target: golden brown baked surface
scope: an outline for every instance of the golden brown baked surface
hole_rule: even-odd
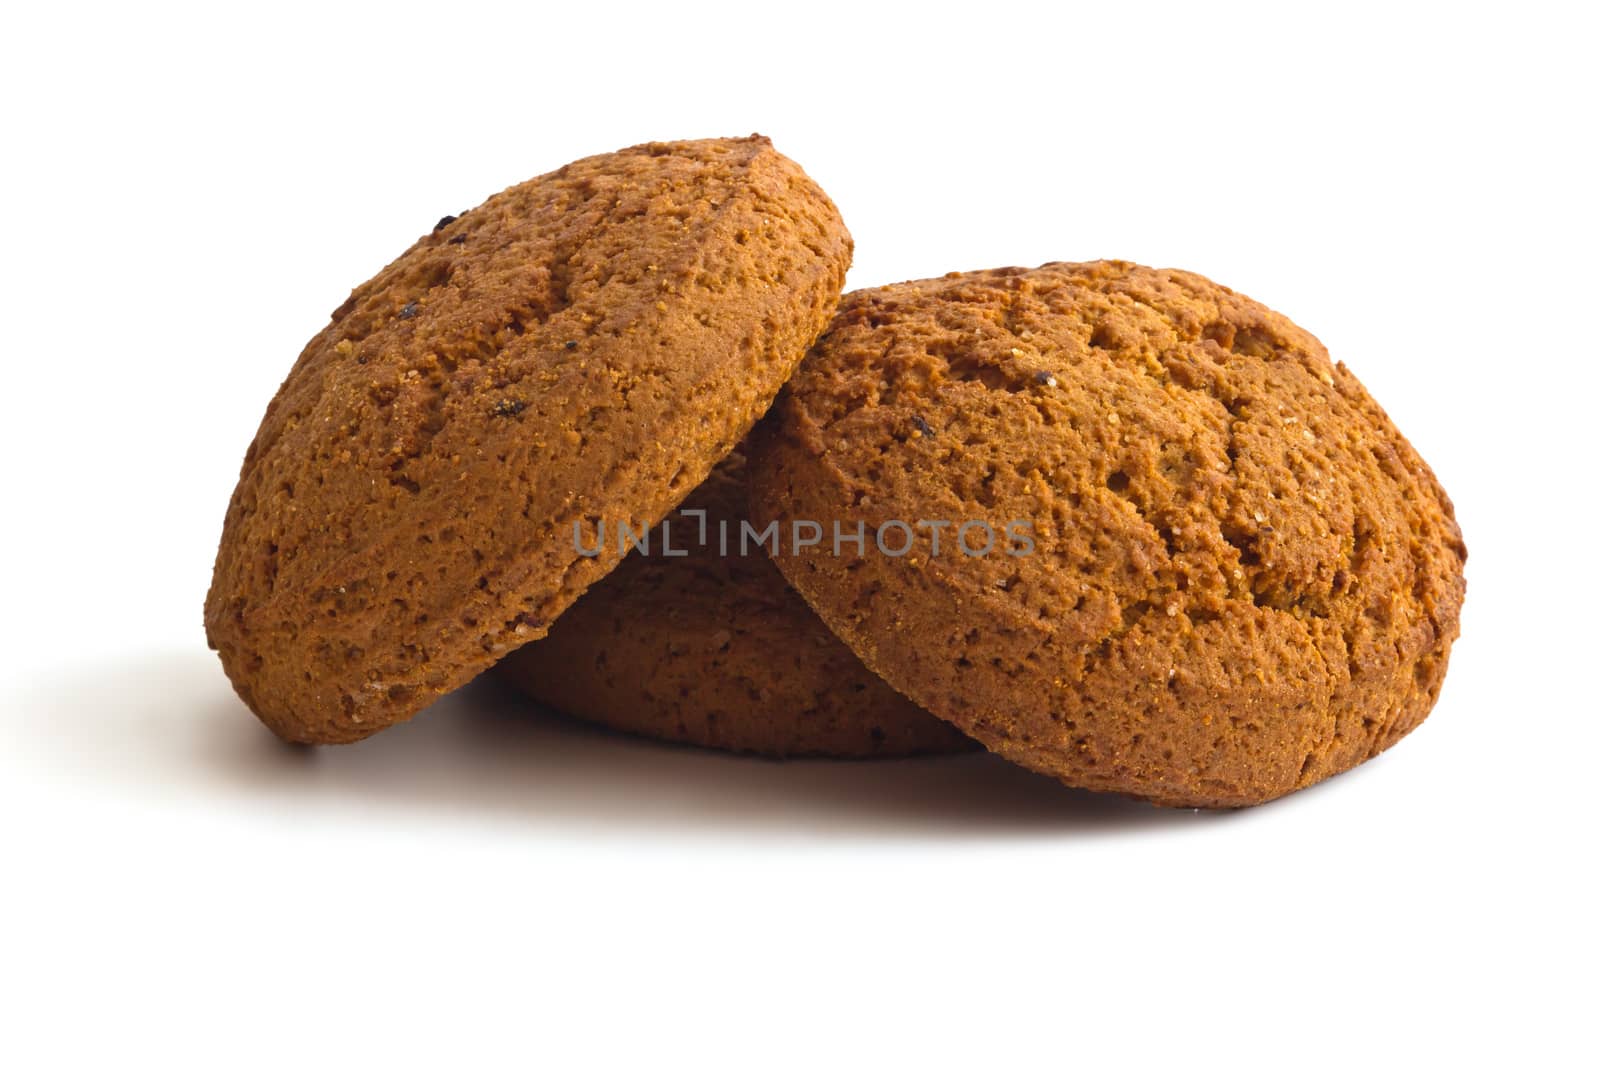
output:
[[[205,611],[206,631],[240,697],[278,734],[300,742],[350,742],[407,717],[545,630],[578,594],[617,563],[614,546],[595,560],[579,557],[572,534],[573,521],[655,522],[706,476],[769,404],[835,306],[852,251],[849,235],[828,197],[763,137],[648,144],[582,160],[498,194],[458,218],[448,217],[348,299],[302,353],[260,423],[229,506]]]
[[[1439,692],[1464,593],[1464,548],[1450,502],[1427,466],[1343,364],[1332,364],[1320,342],[1278,314],[1192,273],[1103,262],[977,272],[851,293],[754,438],[751,463],[753,517],[868,523],[930,519],[1031,524],[1032,554],[953,554],[931,557],[931,531],[904,558],[814,550],[777,557],[782,571],[840,637],[893,686],[1007,758],[1076,786],[1125,793],[1172,805],[1235,806],[1259,803],[1349,768],[1390,746],[1425,718]]]
[[[670,516],[664,542],[658,527],[649,556],[636,551],[564,613],[545,638],[513,652],[496,669],[501,676],[539,702],[573,716],[649,737],[772,756],[873,757],[963,751],[977,746],[965,735],[906,700],[863,666],[786,583],[759,544],[740,555],[739,522],[747,516],[744,456],[735,450],[683,504],[688,513]]]

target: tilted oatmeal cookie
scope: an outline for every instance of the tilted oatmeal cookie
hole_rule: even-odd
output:
[[[676,506],[760,417],[834,309],[852,251],[849,235],[827,195],[763,137],[648,144],[578,161],[496,195],[459,217],[447,217],[341,305],[306,347],[266,411],[229,506],[205,611],[206,631],[239,695],[275,732],[305,743],[353,741],[412,715],[545,630],[580,593],[617,563],[615,550],[587,559],[573,550],[573,521],[654,522]]]
[[[1321,343],[1279,314],[1194,274],[1111,261],[975,272],[851,293],[756,435],[751,461],[753,519],[864,520],[870,529],[932,517],[950,523],[939,555],[925,526],[908,555],[833,553],[825,545],[776,558],[786,577],[867,665],[908,696],[1007,758],[1076,786],[1135,795],[1168,805],[1229,807],[1260,803],[1350,768],[1390,746],[1427,716],[1438,695],[1463,598],[1465,550],[1450,502],[1426,464],[1343,364],[1331,363]],[[983,531],[1023,523],[1034,551],[1016,554],[1009,539],[983,554]]]

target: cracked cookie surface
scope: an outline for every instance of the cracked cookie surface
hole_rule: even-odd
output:
[[[933,555],[932,530],[920,528],[908,555],[779,554],[782,572],[865,663],[901,691],[1005,757],[1070,784],[1184,806],[1228,807],[1260,803],[1347,769],[1385,749],[1420,723],[1436,701],[1464,595],[1464,547],[1450,502],[1426,464],[1343,364],[1331,363],[1321,343],[1279,314],[1192,273],[1102,262],[974,272],[851,293],[758,432],[750,459],[754,521],[778,518],[866,524],[946,520],[944,552]],[[968,555],[950,542],[960,523],[1026,524],[1034,551]]]
[[[636,550],[565,613],[545,638],[515,651],[497,666],[496,673],[540,703],[573,716],[652,738],[770,756],[884,757],[963,751],[977,746],[963,734],[913,704],[864,667],[787,584],[759,544],[742,553],[739,524],[747,517],[744,455],[736,449],[654,534],[649,555]]]
[[[228,508],[204,617],[208,638],[242,699],[280,736],[302,742],[350,742],[406,718],[544,631],[577,596],[618,562],[614,545],[593,560],[577,553],[572,525],[656,522],[700,482],[766,408],[833,310],[851,257],[850,237],[827,195],[764,137],[648,144],[582,160],[498,194],[460,217],[448,216],[348,299],[305,348],[262,419]]]

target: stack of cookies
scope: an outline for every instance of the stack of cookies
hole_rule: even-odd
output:
[[[1198,275],[1106,261],[958,273],[841,295],[853,242],[828,196],[763,137],[648,144],[578,161],[446,218],[344,302],[302,353],[262,419],[229,505],[205,613],[207,635],[241,699],[285,740],[350,743],[407,719],[492,666],[534,702],[611,727],[676,742],[775,756],[883,757],[986,749],[1067,784],[1181,806],[1232,807],[1261,803],[1360,764],[1415,728],[1437,700],[1464,593],[1464,548],[1450,501],[1425,463],[1344,365],[1288,319]]]

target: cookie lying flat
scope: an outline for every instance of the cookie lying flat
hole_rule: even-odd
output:
[[[618,561],[614,543],[596,559],[579,556],[572,523],[654,522],[671,510],[736,443],[769,403],[835,307],[852,251],[849,235],[827,196],[763,137],[643,145],[577,162],[501,193],[458,218],[448,217],[346,301],[302,353],[263,419],[230,502],[205,613],[207,634],[242,699],[279,735],[302,742],[350,742],[408,717],[546,629],[558,614]]]
[[[564,614],[547,637],[513,652],[496,670],[511,683],[541,703],[571,715],[648,737],[773,756],[873,757],[961,751],[977,746],[960,732],[915,706],[866,669],[791,590],[758,544],[742,555],[740,522],[746,517],[744,457],[736,451],[684,503],[687,514],[676,514],[654,532],[651,555],[635,552]]]
[[[778,555],[779,567],[838,635],[894,687],[1009,759],[1072,784],[1186,806],[1238,806],[1262,802],[1351,767],[1388,747],[1423,720],[1437,698],[1464,593],[1464,549],[1450,502],[1425,464],[1351,373],[1308,334],[1268,309],[1193,274],[1106,262],[978,272],[852,293],[758,433],[750,464],[754,521],[797,518],[878,527],[892,552],[906,540],[895,520],[918,531],[908,555],[833,553],[828,545]],[[969,555],[951,543],[963,521],[995,530],[988,555]],[[949,521],[938,557],[920,520]],[[985,545],[983,527],[969,528],[966,541],[975,553]]]

